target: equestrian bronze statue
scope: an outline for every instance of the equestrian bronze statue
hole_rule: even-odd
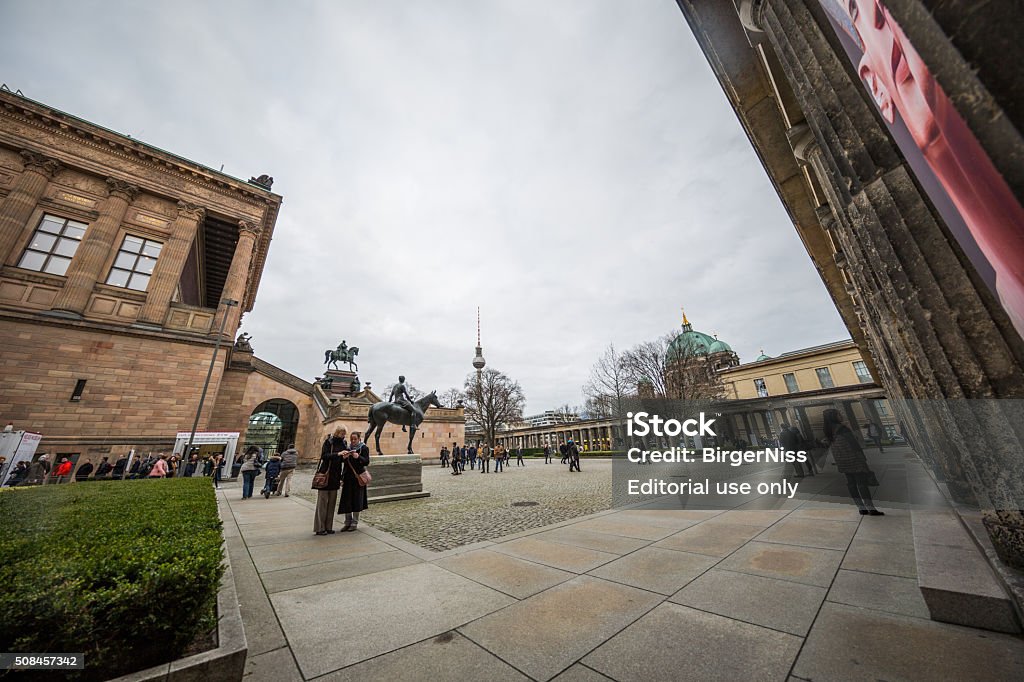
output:
[[[327,349],[325,352],[325,363],[330,370],[332,365],[337,371],[339,362],[348,364],[350,372],[355,366],[355,371],[358,371],[358,366],[355,362],[355,358],[359,352],[359,347],[348,347],[344,339],[336,349]]]
[[[423,420],[428,407],[442,407],[436,395],[436,390],[432,392],[412,402],[415,411],[410,411],[396,402],[381,401],[370,407],[368,414],[368,422],[369,426],[364,438],[364,442],[368,442],[371,434],[375,435],[376,451],[378,455],[382,454],[379,441],[382,429],[387,422],[409,427],[409,439],[407,449],[408,454],[414,454],[412,446],[416,432]]]

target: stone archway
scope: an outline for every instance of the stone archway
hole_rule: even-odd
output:
[[[290,444],[294,443],[297,435],[299,420],[299,411],[295,404],[285,399],[277,398],[265,401],[255,408],[249,418],[242,451],[250,446],[255,445],[263,449],[264,458],[282,451]]]

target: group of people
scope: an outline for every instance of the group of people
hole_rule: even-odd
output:
[[[500,444],[496,445],[492,448],[489,444],[463,446],[459,446],[457,442],[453,442],[452,450],[443,445],[440,454],[440,463],[442,467],[452,467],[452,475],[460,475],[465,472],[467,461],[471,471],[476,470],[478,466],[481,473],[492,473],[491,462],[494,461],[493,473],[499,473],[509,466],[513,453],[516,458],[516,466],[526,466],[524,461],[522,448],[509,449]]]
[[[24,460],[17,462],[5,485],[10,486],[22,486],[103,480],[131,480],[147,478],[172,478],[179,475],[189,477],[194,476],[200,464],[199,452],[194,452],[183,466],[179,455],[160,453],[149,453],[146,457],[138,456],[120,455],[112,465],[109,456],[103,456],[95,466],[88,457],[76,465],[70,457],[63,456],[53,465],[51,453],[43,453],[32,461]],[[203,462],[205,476],[213,476],[218,488],[223,464],[223,454],[208,456]],[[0,472],[4,469],[5,459],[0,456]]]
[[[297,466],[299,456],[294,444],[289,444],[288,448],[280,454],[274,453],[264,460],[262,449],[255,445],[249,446],[235,461],[239,465],[238,472],[242,479],[242,500],[249,499],[253,496],[256,476],[265,473],[265,483],[260,492],[267,500],[272,496],[289,496],[291,477]]]
[[[522,448],[506,448],[501,443],[492,447],[487,444],[466,446],[453,442],[451,450],[444,445],[440,452],[440,466],[452,468],[452,475],[460,475],[465,472],[467,463],[471,471],[479,469],[480,473],[491,473],[491,462],[494,462],[493,473],[499,473],[509,466],[513,453],[516,459],[516,466],[525,466]],[[559,451],[562,456],[562,464],[569,463],[569,471],[580,472],[580,447],[570,438],[566,443],[560,444]],[[545,464],[551,463],[553,450],[549,445],[544,448]]]
[[[318,486],[318,477],[314,475],[314,488],[317,492],[313,531],[318,536],[334,534],[335,503],[337,506],[337,514],[345,514],[345,522],[342,531],[357,531],[360,513],[368,508],[368,495],[364,477],[370,462],[369,448],[362,441],[362,435],[359,431],[348,434],[344,427],[339,427],[324,441],[315,474],[324,474],[322,484]]]

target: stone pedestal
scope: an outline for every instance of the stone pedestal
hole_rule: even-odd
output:
[[[371,455],[369,470],[373,478],[368,489],[369,500],[371,503],[430,496],[428,492],[423,491],[422,478],[422,460],[419,454],[405,455]]]
[[[333,380],[330,388],[324,389],[328,396],[332,398],[348,397],[359,390],[358,382],[358,378],[355,372],[348,370],[338,370],[330,369],[325,372],[324,377]],[[353,391],[353,382],[356,382],[356,391]]]

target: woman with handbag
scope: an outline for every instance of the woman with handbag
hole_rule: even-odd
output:
[[[834,461],[840,472],[846,475],[848,490],[861,515],[881,516],[885,514],[875,509],[870,494],[869,485],[874,479],[874,474],[868,466],[864,453],[855,435],[844,423],[838,409],[826,409],[823,414],[825,435]]]
[[[338,514],[345,513],[345,524],[342,531],[356,531],[360,512],[368,508],[367,484],[372,480],[367,469],[370,461],[370,455],[368,447],[361,440],[361,433],[353,432],[350,437],[349,452],[343,453],[344,465],[342,480],[342,487]]]
[[[333,534],[334,508],[340,487],[343,461],[342,454],[349,450],[345,439],[346,428],[338,426],[332,435],[327,437],[322,447],[321,458],[313,478],[312,488],[318,491],[314,521],[314,535]]]

